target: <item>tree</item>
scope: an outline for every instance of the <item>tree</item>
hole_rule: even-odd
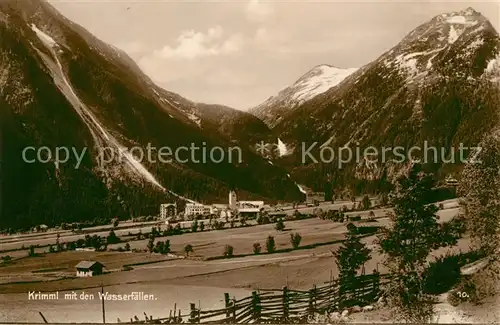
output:
[[[276,223],[275,228],[278,231],[283,231],[285,229],[285,225],[283,219],[281,218],[279,218]]]
[[[386,193],[382,193],[380,197],[380,205],[383,206],[387,206],[389,203],[389,199],[387,194]]]
[[[56,250],[58,251],[62,251],[63,249],[63,248],[60,242],[60,235],[58,232],[56,240]]]
[[[36,255],[35,252],[35,247],[32,245],[30,245],[29,249],[28,256],[32,257]]]
[[[154,249],[154,245],[155,239],[152,235],[148,241],[147,248],[150,253],[152,253]]]
[[[484,140],[481,146],[482,150],[475,159],[482,163],[469,163],[465,165],[459,185],[457,193],[465,199],[460,202],[468,221],[467,225],[474,247],[482,251],[491,257],[499,256],[495,252],[498,248],[500,244],[500,141],[494,136],[490,136]]]
[[[5,264],[7,264],[11,262],[12,258],[8,255],[4,256],[2,256],[2,262]]]
[[[491,134],[484,139],[481,144],[481,150],[473,160],[465,164],[458,187],[458,195],[464,198],[460,201],[466,222],[466,227],[469,232],[473,247],[488,257],[489,263],[481,275],[473,278],[472,283],[475,289],[474,300],[479,301],[497,294],[500,281],[500,256],[498,248],[500,244],[500,141],[497,134]],[[469,157],[475,156],[472,152]]]
[[[115,244],[120,242],[120,238],[118,237],[117,236],[113,230],[111,230],[108,235],[107,240],[106,238],[107,244]]]
[[[396,277],[391,283],[392,287],[390,291],[393,295],[390,298],[390,302],[395,309],[395,317],[410,322],[424,323],[432,321],[433,311],[433,299],[423,291],[424,274],[427,263],[427,258],[432,249],[443,244],[441,238],[442,234],[436,213],[439,209],[433,204],[428,204],[428,198],[434,185],[434,181],[431,175],[424,173],[419,165],[413,165],[407,176],[400,177],[397,181],[395,192],[391,196],[391,202],[394,207],[394,213],[391,217],[392,221],[391,227],[384,229],[379,237],[379,242],[381,249],[387,256],[384,263]]]
[[[338,250],[333,253],[337,267],[339,271],[339,282],[340,286],[339,293],[341,302],[346,300],[346,294],[352,291],[358,287],[357,279],[356,275],[359,268],[365,264],[371,257],[370,256],[371,250],[367,248],[365,244],[360,242],[360,240],[355,231],[350,230],[347,234],[342,246]],[[355,229],[357,227],[352,224],[348,224],[348,230],[350,225],[354,226]]]
[[[302,239],[301,235],[298,233],[294,233],[290,234],[290,240],[293,248],[296,249],[300,247],[300,243]]]
[[[361,202],[362,206],[363,211],[364,210],[368,210],[371,206],[371,202],[368,196],[369,195],[364,195]]]
[[[266,241],[266,249],[268,253],[274,253],[276,249],[275,240],[273,236],[268,236],[267,240]]]
[[[119,219],[117,218],[116,217],[113,221],[113,226],[114,228],[118,227],[119,223]]]
[[[352,223],[348,223],[346,227],[348,231],[348,234],[356,235],[357,233],[357,229],[359,228]]]
[[[254,243],[253,246],[253,253],[257,255],[261,253],[261,247],[260,243]]]
[[[224,257],[229,258],[233,257],[233,250],[234,252],[233,246],[229,245],[225,245],[224,250],[224,254],[223,252]]]
[[[191,231],[193,232],[197,232],[198,228],[198,220],[196,219],[192,222],[191,227]]]
[[[169,254],[171,251],[171,245],[170,240],[167,240],[164,242],[162,254]]]
[[[184,251],[186,254],[186,256],[190,256],[188,255],[194,251],[193,249],[193,246],[191,244],[187,244],[186,246],[185,244]]]

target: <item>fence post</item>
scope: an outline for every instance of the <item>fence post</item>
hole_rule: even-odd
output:
[[[287,320],[289,316],[289,291],[287,287],[285,287],[287,286],[283,287],[283,320]]]
[[[189,322],[191,323],[195,323],[196,321],[197,315],[196,308],[194,303],[190,303],[190,317]]]
[[[374,284],[373,282],[374,288],[374,294],[373,292],[374,301],[375,301],[379,298],[380,292],[380,275],[378,271],[374,270],[373,275],[374,273]]]
[[[230,315],[230,302],[229,293],[224,293],[224,297],[226,313],[226,319],[228,322]]]
[[[236,301],[235,297],[233,297],[232,306],[232,324],[236,324]]]
[[[259,323],[261,319],[261,309],[260,298],[255,290],[252,293],[252,300],[253,314],[254,322]]]
[[[340,276],[339,275],[338,282],[339,293],[338,302],[338,311],[341,312],[344,307],[345,295],[345,278]]]
[[[313,287],[313,288],[309,290],[309,314],[312,315],[313,315],[316,310],[316,286]]]

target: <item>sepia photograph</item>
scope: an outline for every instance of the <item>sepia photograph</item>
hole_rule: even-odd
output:
[[[496,324],[500,323],[500,7],[499,1],[361,0],[0,0],[0,325],[65,324]]]

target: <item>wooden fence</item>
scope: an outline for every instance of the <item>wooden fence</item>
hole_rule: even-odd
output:
[[[147,314],[145,320],[131,319],[131,323],[179,323],[183,322],[208,324],[233,323],[275,323],[296,322],[302,320],[306,320],[308,316],[318,313],[340,311],[353,306],[362,306],[370,304],[378,299],[381,292],[380,288],[390,280],[390,275],[371,274],[358,276],[348,283],[340,284],[338,280],[334,280],[321,286],[314,287],[307,291],[291,290],[286,287],[279,290],[266,290],[254,291],[252,295],[238,300],[231,298],[227,292],[224,296],[225,307],[214,310],[200,310],[195,303],[190,303],[190,310],[188,314],[181,314],[181,310],[170,311],[169,317],[156,319],[148,318]]]

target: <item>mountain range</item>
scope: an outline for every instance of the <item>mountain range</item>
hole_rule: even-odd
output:
[[[497,107],[500,103],[500,37],[488,20],[472,8],[437,16],[413,30],[399,43],[375,60],[359,68],[344,69],[329,65],[318,65],[295,82],[247,113],[217,104],[197,103],[155,85],[123,51],[101,41],[80,26],[67,19],[46,2],[40,0],[0,1],[0,154],[0,228],[23,228],[42,223],[50,225],[66,222],[157,214],[160,203],[178,202],[180,210],[185,202],[226,202],[228,190],[237,189],[240,197],[293,201],[303,199],[300,183],[319,191],[328,182],[333,182],[336,192],[360,193],[386,191],[392,180],[406,165],[387,162],[352,161],[339,168],[338,157],[329,162],[304,161],[302,147],[317,143],[310,154],[317,157],[323,148],[372,147],[376,148],[421,146],[426,140],[433,146],[449,150],[460,145],[476,146],[499,126]],[[200,163],[193,161],[152,162],[142,159],[124,149],[134,147],[188,147],[192,145],[228,150],[236,145],[242,152],[242,161]],[[74,156],[62,165],[48,156],[49,164],[26,163],[21,156],[26,147],[40,148],[44,145],[53,151],[58,147],[74,148],[76,152],[87,151],[80,163]],[[437,175],[458,174],[463,164],[447,164],[439,161],[425,166]],[[268,141],[279,143],[280,155],[262,158],[254,144]],[[102,157],[111,158],[102,148],[107,148],[121,159],[102,164]]]
[[[296,96],[292,90],[298,83],[250,111],[270,122],[272,132],[295,152],[294,157],[287,157],[286,164],[295,179],[316,188],[321,188],[326,179],[331,179],[339,190],[347,188],[357,192],[381,190],[404,166],[393,162],[387,157],[386,161],[355,161],[338,168],[338,156],[330,163],[316,163],[311,159],[303,160],[302,152],[316,142],[312,156],[316,158],[324,146],[335,149],[346,147],[363,150],[370,147],[378,149],[402,146],[407,150],[415,146],[422,148],[425,143],[449,154],[461,144],[465,147],[477,147],[485,137],[498,127],[499,86],[500,78],[499,62],[500,40],[498,33],[487,19],[471,7],[461,11],[441,14],[422,24],[408,34],[404,39],[378,58],[355,71],[326,91],[310,97],[300,104],[280,105],[268,105],[273,102],[289,103]],[[463,165],[459,162],[447,163],[439,157],[428,160],[427,168],[441,178],[446,174],[453,174],[458,176]],[[423,151],[414,153],[414,158],[422,158]]]
[[[203,107],[155,85],[124,52],[99,40],[83,28],[67,19],[45,1],[35,0],[17,1],[0,1],[0,95],[2,146],[1,151],[1,209],[0,228],[10,227],[21,228],[43,223],[50,225],[65,222],[158,214],[159,203],[178,202],[181,206],[186,202],[226,202],[229,190],[238,189],[240,196],[287,200],[299,199],[302,194],[284,169],[274,166],[254,152],[243,147],[241,155],[229,161],[229,149],[235,146],[234,140],[251,141],[240,130],[225,128],[215,116],[220,115],[219,108]],[[182,161],[161,162],[143,158],[125,149],[135,147],[143,149],[168,147],[172,150],[193,145],[207,149],[222,148],[227,156],[220,164],[209,160],[199,164],[199,158]],[[27,163],[22,155],[24,148],[48,147],[53,154],[58,147],[72,148],[77,152],[87,150],[80,164],[72,155],[65,164],[56,163],[53,156],[44,156],[50,163]],[[246,113],[235,113],[235,119],[242,115],[249,129],[259,133],[268,129],[261,121]],[[102,157],[110,158],[112,153],[116,158],[104,164]]]

